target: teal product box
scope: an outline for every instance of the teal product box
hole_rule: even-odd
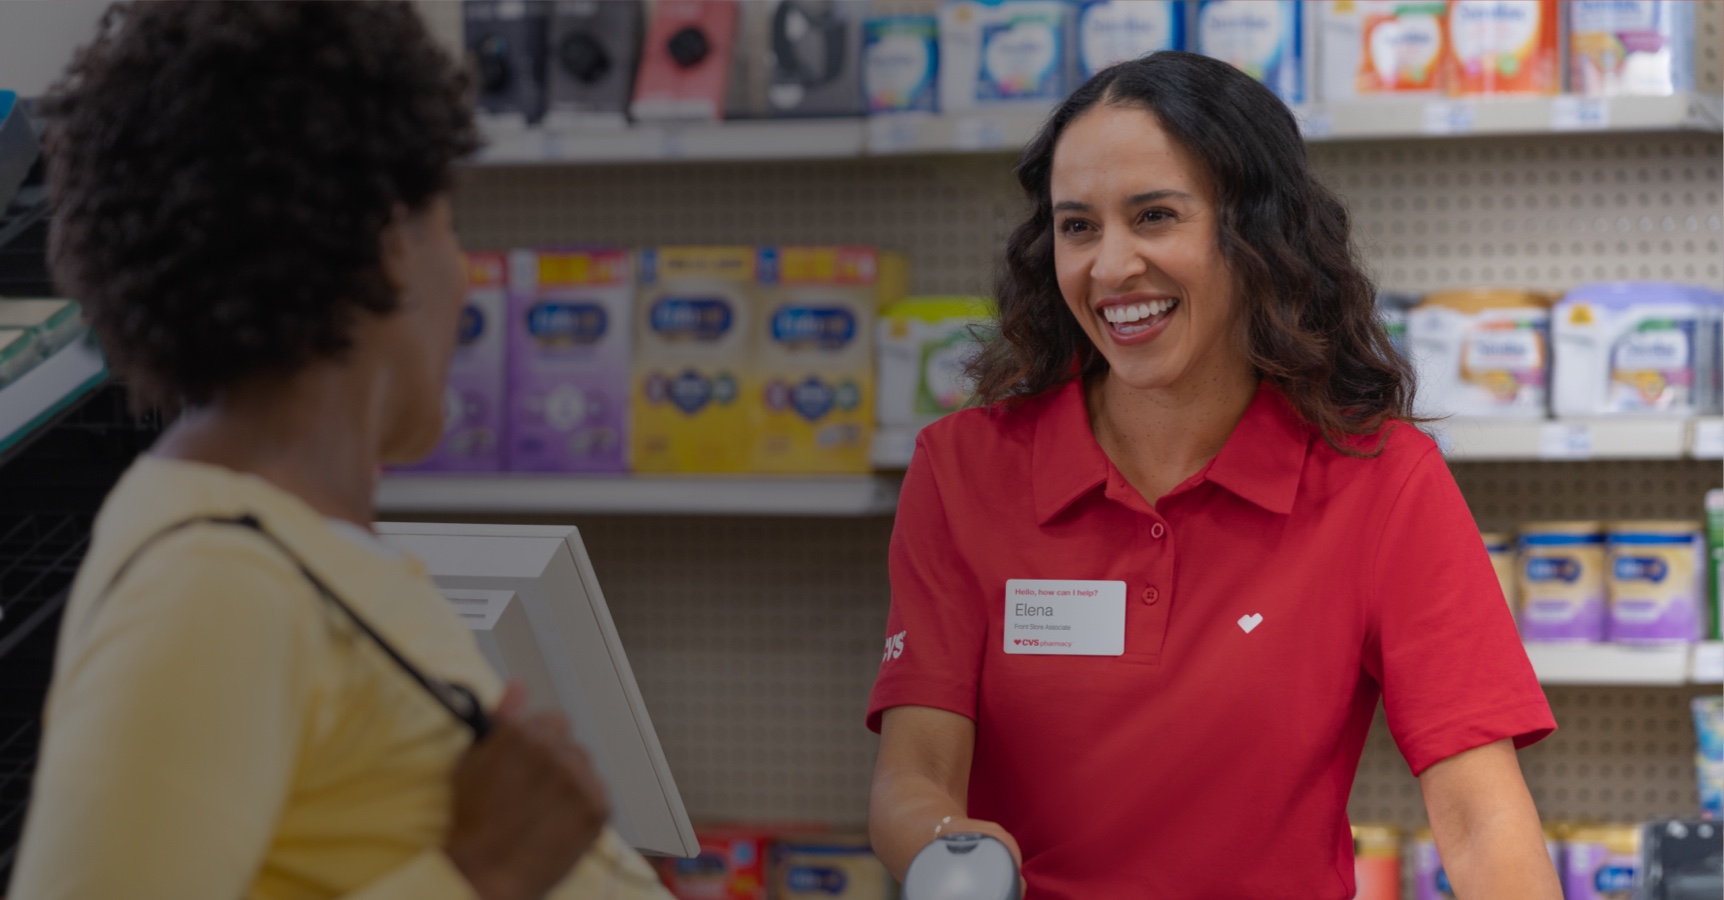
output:
[[[1045,106],[1063,99],[1074,85],[1075,74],[1070,44],[1075,30],[1075,6],[1060,0],[961,0],[941,6],[939,25],[939,103],[941,112],[950,113],[997,105],[1032,103]]]
[[[903,15],[871,18],[864,22],[864,44],[862,62],[864,92],[869,113],[918,112],[934,112],[938,110],[939,20],[933,15]]]
[[[1077,54],[1080,76],[1086,80],[1109,66],[1163,50],[1183,50],[1185,45],[1185,3],[1181,0],[1088,0],[1078,9]]]
[[[1304,103],[1306,75],[1302,3],[1297,0],[1199,0],[1195,33],[1195,52],[1226,61],[1267,85],[1288,105]]]

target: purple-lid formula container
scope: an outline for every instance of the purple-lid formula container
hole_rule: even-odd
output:
[[[1522,605],[1520,619],[1522,638],[1527,641],[1604,641],[1607,631],[1607,568],[1605,534],[1601,523],[1585,521],[1531,523],[1523,526],[1520,538],[1521,555],[1519,569]]]
[[[1608,636],[1611,641],[1625,643],[1691,642],[1701,639],[1704,627],[1703,600],[1705,572],[1701,561],[1706,558],[1702,527],[1698,522],[1676,521],[1638,521],[1612,524],[1607,542],[1610,604]]]
[[[506,338],[505,315],[505,256],[500,253],[467,253],[468,295],[459,322],[457,344],[452,358],[444,398],[444,434],[434,454],[405,472],[493,472],[502,469],[505,417],[505,360]]]
[[[510,406],[508,466],[512,471],[597,473],[627,471],[628,392],[631,340],[633,269],[629,252],[621,249],[572,249],[568,250],[515,250],[510,257],[509,318],[509,374]]]
[[[1582,826],[1572,831],[1565,845],[1565,855],[1562,880],[1566,900],[1633,900],[1640,882],[1640,832],[1637,827],[1628,825]]]

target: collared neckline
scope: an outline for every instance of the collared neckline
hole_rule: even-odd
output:
[[[1172,493],[1184,492],[1202,481],[1209,481],[1270,512],[1285,514],[1293,509],[1312,431],[1299,419],[1280,391],[1264,382],[1217,456],[1199,473]],[[1032,461],[1033,495],[1038,522],[1046,524],[1096,487],[1107,484],[1115,468],[1094,437],[1081,379],[1074,378],[1044,397],[1036,424]]]

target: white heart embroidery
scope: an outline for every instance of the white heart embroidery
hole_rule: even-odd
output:
[[[1253,615],[1242,616],[1237,622],[1240,628],[1247,634],[1251,633],[1263,620],[1262,614],[1251,614]]]

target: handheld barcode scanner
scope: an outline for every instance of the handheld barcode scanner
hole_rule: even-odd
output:
[[[992,837],[977,833],[953,833],[940,836],[924,848],[913,860],[906,874],[903,887],[903,900],[1017,900],[1021,897],[1019,872],[1016,862],[1004,844]]]

